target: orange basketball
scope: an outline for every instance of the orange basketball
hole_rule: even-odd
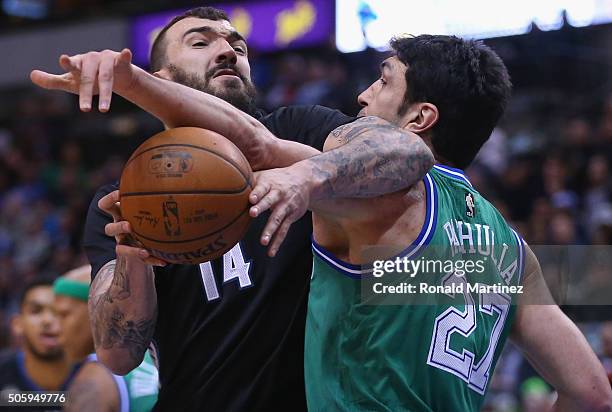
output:
[[[252,187],[252,171],[247,160],[237,147],[223,136],[209,130],[190,127],[180,127],[156,134],[139,146],[126,163],[120,180],[120,207],[122,215],[131,225],[134,237],[154,256],[171,263],[192,264],[204,262],[220,256],[233,247],[244,235],[250,222],[248,198]]]

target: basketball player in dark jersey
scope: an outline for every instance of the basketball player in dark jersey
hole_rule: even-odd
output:
[[[54,298],[51,279],[38,279],[26,285],[22,293],[18,315],[13,319],[12,326],[15,333],[22,341],[21,347],[17,352],[9,351],[0,354],[0,398],[8,401],[8,395],[17,391],[65,391],[70,383],[74,375],[70,364],[67,360],[59,339],[60,333],[60,323],[53,306]],[[62,410],[61,406],[34,407],[25,405],[17,409],[25,411],[47,411]]]
[[[161,386],[157,410],[268,410],[276,408],[305,409],[303,359],[305,312],[311,266],[310,243],[311,226],[309,214],[289,226],[304,210],[292,210],[289,202],[284,214],[262,215],[254,220],[246,236],[220,259],[199,265],[166,265],[148,256],[147,251],[122,244],[129,227],[117,213],[117,185],[109,185],[98,191],[88,214],[84,240],[94,277],[90,294],[90,309],[98,358],[116,373],[125,373],[138,365],[151,339],[158,349]],[[92,93],[100,91],[99,110],[109,109],[112,90],[153,114],[170,127],[188,125],[209,128],[229,138],[244,152],[255,170],[284,166],[317,154],[329,132],[355,119],[319,106],[283,108],[265,116],[255,109],[245,40],[231,27],[225,14],[215,9],[199,8],[170,22],[157,38],[152,51],[152,76],[130,64],[130,51],[92,53],[59,59],[67,73],[58,76],[36,71],[30,76],[38,86],[80,94],[80,109],[90,111]],[[432,154],[417,136],[382,122],[376,122],[367,131],[362,127],[353,141],[334,152],[318,156],[308,163],[317,179],[309,193],[313,196],[373,196],[410,186],[432,165]]]

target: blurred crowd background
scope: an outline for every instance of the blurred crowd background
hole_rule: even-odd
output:
[[[612,24],[580,28],[567,26],[546,33],[535,28],[528,34],[484,40],[497,51],[508,65],[514,84],[514,94],[504,118],[468,172],[473,184],[515,225],[528,243],[536,245],[610,245],[612,241],[612,182],[609,163],[612,159]],[[86,211],[97,186],[119,179],[124,160],[138,144],[163,128],[160,122],[115,96],[110,114],[78,112],[76,98],[64,93],[39,91],[25,82],[0,88],[0,350],[12,344],[9,328],[10,316],[15,312],[20,289],[27,280],[44,275],[56,276],[87,261],[80,245]],[[378,77],[378,65],[385,53],[370,49],[345,55],[337,51],[331,37],[328,43],[303,48],[262,53],[251,49],[252,77],[259,90],[260,107],[268,110],[291,104],[322,104],[354,115],[357,111],[356,95]],[[521,356],[509,345],[492,384],[488,410],[513,410],[522,401],[524,410],[538,410],[538,402],[547,402],[550,389],[527,368]],[[20,33],[44,25],[60,25],[95,15],[144,12],[142,2],[63,1],[54,1],[43,20],[9,14],[4,0],[0,35]],[[578,321],[593,347],[612,373],[612,329],[608,309],[600,306],[583,308],[567,307],[568,314]],[[169,4],[160,0],[149,2],[147,11],[159,11]],[[600,278],[612,276],[609,266],[596,266]],[[192,6],[194,2],[173,2],[172,6]],[[23,50],[14,52],[10,59],[19,59]]]

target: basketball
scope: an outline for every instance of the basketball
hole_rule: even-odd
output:
[[[248,198],[252,187],[252,171],[247,160],[237,147],[223,136],[209,130],[191,127],[181,127],[164,131],[153,136],[139,146],[124,166],[120,181],[120,208],[122,217],[130,223],[133,235],[152,255],[170,263],[185,264],[196,264],[217,258],[233,247],[244,235],[250,222]]]

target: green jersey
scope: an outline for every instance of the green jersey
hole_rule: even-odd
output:
[[[148,349],[141,364],[123,377],[126,383],[129,399],[129,408],[130,412],[147,412],[152,410],[157,400],[159,385],[158,371]]]
[[[434,304],[375,305],[364,303],[362,295],[364,278],[373,279],[375,263],[366,268],[341,261],[313,241],[314,262],[308,306],[305,347],[305,378],[308,407],[311,411],[349,410],[354,411],[476,411],[480,409],[496,363],[508,336],[515,313],[515,295],[508,293],[509,288],[519,294],[524,261],[524,244],[496,209],[477,192],[460,170],[437,165],[424,178],[427,205],[425,222],[416,240],[397,257],[415,260],[444,261],[456,264],[460,261],[471,261],[482,266],[471,273],[458,274],[456,270],[427,273],[427,284],[437,287],[440,292]],[[486,286],[490,287],[485,294],[480,287]]]

